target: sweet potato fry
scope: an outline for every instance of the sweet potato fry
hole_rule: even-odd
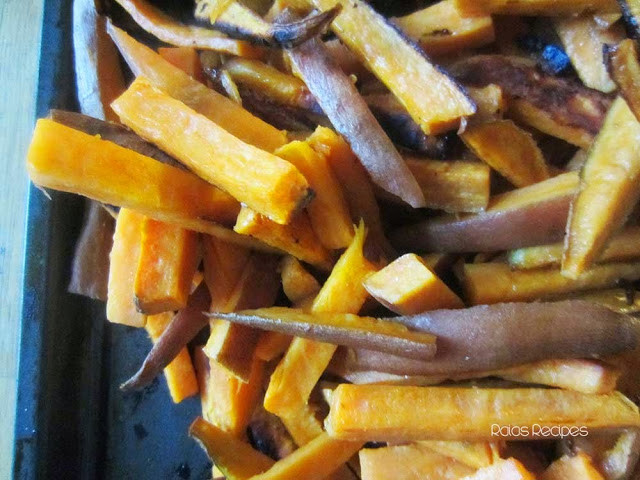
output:
[[[156,144],[182,162],[207,181],[227,191],[239,200],[278,223],[285,224],[308,202],[310,194],[308,183],[297,169],[285,161],[271,154],[243,142],[203,116],[154,87],[145,79],[139,78],[111,105],[122,121],[144,138]],[[190,133],[195,130],[199,131],[197,136]]]
[[[447,456],[437,453],[422,445],[412,445],[390,446],[372,449],[366,448],[361,450],[359,454],[362,480],[385,480],[391,478],[398,480],[456,480],[473,472],[473,469]]]
[[[567,54],[571,60],[574,67],[585,86],[607,93],[614,91],[616,87],[608,73],[606,64],[603,60],[602,53],[604,46],[616,44],[625,38],[623,28],[616,28],[602,29],[593,15],[580,15],[582,16],[554,19],[555,30],[560,38]]]
[[[438,310],[417,315],[395,317],[391,320],[404,324],[411,329],[432,333],[438,338],[439,347],[435,356],[428,361],[417,361],[362,349],[342,352],[341,358],[336,358],[341,365],[335,365],[346,371],[360,371],[375,370],[404,375],[415,375],[450,376],[458,373],[467,375],[471,372],[486,372],[549,359],[590,358],[601,358],[634,349],[638,339],[634,320],[625,315],[613,312],[606,308],[586,301],[570,300],[550,303],[506,303],[494,305],[483,305],[461,310]]]
[[[406,34],[417,42],[429,55],[442,55],[452,53],[469,48],[480,47],[493,42],[495,35],[492,18],[488,15],[468,18],[462,17],[454,4],[454,0],[443,0],[431,6],[402,17],[393,18],[392,22],[399,26]]]
[[[311,296],[315,296],[320,290],[320,285],[313,275],[307,271],[295,257],[287,256],[282,259],[280,265],[282,284],[284,292],[288,299],[294,304]]]
[[[637,87],[640,82],[640,64],[636,44],[632,39],[625,39],[613,47],[607,46],[604,50],[605,58],[608,68],[609,73],[617,86],[620,94],[625,100],[636,117],[640,119],[640,98],[637,93]]]
[[[256,310],[247,310],[239,313],[213,314],[218,318],[258,328],[332,343],[337,345],[360,346],[412,358],[422,359],[431,358],[435,353],[435,336],[413,332],[391,321],[383,321],[368,317],[361,317],[351,314],[321,313],[306,314],[298,310],[281,307],[273,307]]]
[[[304,213],[300,213],[287,225],[281,225],[254,211],[244,206],[238,215],[234,230],[238,233],[256,238],[265,243],[281,251],[288,253],[301,260],[325,270],[329,269],[332,261],[330,252],[321,245],[311,226],[308,216]]]
[[[250,375],[246,382],[242,382],[228,372],[227,369],[208,357],[200,350],[196,350],[200,387],[203,418],[208,422],[238,438],[243,438],[254,411],[260,400],[264,370],[264,364],[258,359],[253,360]]]
[[[508,255],[509,264],[513,267],[519,269],[528,269],[559,265],[562,258],[562,252],[564,247],[562,243],[538,246],[524,248],[511,251]],[[621,261],[640,258],[640,227],[628,227],[619,233],[613,236],[597,260],[598,263]]]
[[[214,317],[211,322],[211,333],[204,350],[206,354],[242,381],[249,381],[254,355],[260,332],[247,326],[229,323]],[[241,276],[231,292],[227,300],[219,311],[224,312],[272,306],[275,301],[279,288],[277,269],[277,261],[276,257],[254,252],[248,262]]]
[[[549,172],[542,153],[532,136],[518,127],[511,120],[500,120],[487,123],[469,126],[460,136],[468,147],[481,159],[501,174],[517,187],[524,187],[545,180],[549,178]]]
[[[331,250],[345,248],[350,244],[354,234],[354,229],[347,204],[340,185],[330,169],[326,157],[315,152],[307,142],[294,141],[276,150],[275,154],[287,161],[297,168],[307,180],[315,195],[306,208],[313,228],[322,245]]]
[[[110,255],[110,261],[108,285],[106,308],[106,316],[109,321],[142,328],[146,322],[146,316],[137,311],[134,299],[134,287],[136,268],[140,257],[141,235],[141,230],[144,220],[144,216],[132,210],[121,208],[116,223],[112,249]]]
[[[291,336],[286,335],[275,332],[263,332],[256,346],[255,353],[258,358],[266,362],[270,362],[286,352],[292,340]]]
[[[533,127],[545,133],[562,139],[579,147],[588,148],[601,127],[611,102],[610,97],[600,92],[586,88],[579,83],[563,78],[544,74],[524,61],[516,58],[497,55],[478,55],[461,61],[450,67],[453,74],[467,85],[474,86],[499,85],[510,98],[507,115],[519,122]]]
[[[199,262],[198,236],[196,232],[186,230],[178,226],[157,221],[146,217],[141,227],[140,253],[135,275],[134,287],[135,303],[139,311],[146,314],[155,314],[178,310],[185,307],[192,285],[192,281]]]
[[[572,205],[568,221],[562,263],[562,274],[570,278],[575,279],[588,268],[601,254],[612,235],[622,226],[640,197],[640,191],[635,187],[640,174],[640,124],[623,99],[618,96],[612,107],[583,167],[579,192]]]
[[[568,172],[530,186],[515,190],[492,198],[485,212],[463,216],[445,216],[428,219],[413,225],[403,226],[391,233],[390,238],[396,248],[414,251],[419,250],[435,252],[491,252],[547,243],[562,240],[565,229],[570,205],[578,187],[579,179],[576,172]]]
[[[159,55],[173,65],[200,82],[204,82],[205,79],[198,51],[192,47],[161,47],[157,49]]]
[[[572,457],[566,455],[552,463],[545,471],[540,478],[544,480],[604,480],[604,478],[593,464],[591,459],[585,454],[581,452]]]
[[[421,188],[425,197],[427,208],[440,209],[450,213],[465,212],[479,212],[485,210],[489,203],[490,187],[490,170],[488,166],[479,162],[453,161],[440,161],[404,155],[406,162]]]
[[[492,480],[498,478],[502,480],[535,480],[535,476],[531,473],[517,460],[513,458],[505,460],[499,460],[492,465],[480,469],[473,474],[464,477],[462,480]]]
[[[171,397],[174,403],[179,403],[183,400],[198,393],[199,388],[196,375],[188,349],[184,346],[174,359],[164,368],[164,372]],[[155,315],[148,316],[145,327],[152,341],[157,342],[161,335],[169,325],[173,318],[173,312],[166,312]]]
[[[364,280],[364,286],[370,294],[388,308],[402,315],[408,315],[444,308],[462,308],[463,304],[459,297],[429,269],[421,258],[414,254],[406,254]]]
[[[151,49],[133,39],[122,30],[110,24],[107,29],[128,65],[136,76],[143,76],[153,83],[156,87],[205,116],[241,140],[270,152],[285,144],[287,140],[284,132],[280,131],[256,117],[231,100],[206,87],[164,59]]]
[[[162,41],[176,46],[191,47],[202,49],[208,49],[223,53],[254,58],[264,55],[261,49],[243,41],[230,39],[219,33],[202,27],[186,25],[178,22],[144,0],[117,0],[118,4],[123,7],[142,28]]]
[[[299,44],[311,38],[322,34],[340,10],[334,9],[324,12],[312,14],[301,20],[288,23],[269,23],[240,2],[231,2],[226,4],[226,8],[220,8],[219,2],[208,0],[200,0],[197,4],[195,14],[196,18],[207,21],[213,24],[213,28],[222,32],[233,38],[247,40],[254,44],[275,47],[291,47]]]
[[[493,84],[489,84],[483,87],[467,87],[467,91],[477,106],[477,113],[469,120],[472,124],[478,122],[486,122],[500,119],[507,109],[507,101],[500,86]]]
[[[465,292],[465,299],[470,305],[490,304],[500,302],[532,301],[536,299],[554,297],[574,292],[599,289],[614,286],[619,280],[636,280],[640,278],[640,262],[626,263],[601,263],[593,267],[574,279],[562,275],[559,269],[511,270],[510,265],[497,263],[471,264],[465,264],[461,274],[461,278]]]
[[[71,270],[71,278],[68,288],[69,292],[86,296],[103,301],[107,301],[107,289],[109,270],[109,254],[112,248],[115,223],[113,218],[102,205],[96,202],[87,201],[85,205],[85,217],[82,231],[76,243]]]
[[[254,449],[246,442],[198,417],[190,426],[189,434],[197,440],[205,450],[213,462],[221,471],[227,480],[246,480],[270,469],[275,463],[272,459]]]
[[[157,220],[173,223],[188,229],[212,234],[232,242],[263,250],[267,247],[225,228],[214,222],[227,223],[236,218],[239,204],[232,197],[191,174],[163,164],[155,160],[122,147],[42,118],[37,124],[28,155],[28,171],[33,182],[41,186],[80,194],[107,204],[130,208]]]
[[[343,194],[348,204],[351,215],[352,223],[357,224],[363,220],[368,230],[367,238],[376,244],[384,252],[388,254],[391,248],[385,236],[380,215],[378,204],[373,191],[371,180],[349,146],[343,138],[330,129],[319,126],[306,141],[317,152],[325,157],[330,166],[333,173],[341,184]]]
[[[329,56],[323,44],[318,39],[314,39],[289,51],[288,55],[293,65],[295,73],[302,78],[335,128],[348,142],[374,183],[415,208],[424,205],[424,198],[417,184],[396,149],[382,129],[350,79]]]
[[[455,0],[455,6],[463,16],[485,15],[490,14],[508,15],[561,16],[583,13],[584,12],[617,13],[619,8],[614,0],[520,0]]]
[[[331,399],[330,413],[325,422],[328,434],[335,438],[366,441],[387,441],[402,442],[433,439],[468,440],[495,440],[497,435],[503,439],[538,438],[543,435],[560,436],[560,427],[572,428],[586,427],[590,430],[636,427],[640,424],[638,408],[622,394],[588,395],[570,391],[532,388],[515,389],[357,385],[341,384],[335,390]],[[503,429],[496,431],[496,426],[521,427],[517,433]],[[466,418],[463,429],[459,422],[459,418]]]
[[[251,251],[240,246],[220,240],[214,237],[202,235],[204,276],[211,298],[210,311],[224,311],[234,288],[240,279],[251,256]]]
[[[475,113],[475,106],[462,87],[435,66],[412,41],[402,36],[390,23],[363,1],[312,0],[315,5],[325,10],[336,4],[340,4],[343,8],[332,24],[332,29],[351,50],[357,53],[363,61],[402,103],[414,119],[427,134],[443,132],[457,127],[462,119]],[[430,85],[430,89],[416,89],[414,86],[426,82]]]
[[[321,435],[278,462],[266,472],[252,477],[253,480],[286,480],[297,478],[311,480],[320,480],[325,478],[330,474],[335,471],[362,447],[363,443],[339,440],[329,437],[325,432]]]
[[[298,410],[305,410],[311,392],[329,363],[336,349],[335,345],[315,341],[304,338],[294,338],[285,355],[273,373],[265,397],[264,405],[267,410],[279,415],[292,433],[294,428],[298,429],[296,437],[311,437],[315,435],[314,422],[309,422],[312,426],[301,432]],[[364,257],[366,233],[365,226],[361,223],[351,244],[338,261],[313,303],[310,310],[314,312],[358,312],[368,297],[363,285],[363,280],[371,273],[375,271],[375,266]],[[303,413],[302,421],[309,417]]]

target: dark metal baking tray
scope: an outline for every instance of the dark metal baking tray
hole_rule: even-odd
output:
[[[51,200],[32,186],[29,192],[27,233],[14,454],[14,478],[81,479],[190,479],[211,478],[211,465],[199,446],[187,436],[187,427],[200,410],[198,398],[191,398],[178,405],[172,403],[163,377],[143,391],[131,394],[121,393],[117,386],[137,369],[150,347],[150,342],[144,330],[109,324],[105,321],[103,304],[67,292],[73,250],[82,219],[84,202],[74,195],[51,193]],[[36,116],[46,116],[50,108],[77,109],[72,44],[72,0],[45,0]]]

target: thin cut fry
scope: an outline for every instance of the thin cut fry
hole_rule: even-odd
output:
[[[640,197],[640,191],[637,187],[637,181],[640,177],[640,124],[623,99],[619,96],[610,109],[602,129],[589,153],[582,171],[579,192],[572,205],[568,221],[562,264],[562,274],[574,279],[587,270],[600,255],[611,237],[624,223]]]
[[[307,203],[310,195],[308,183],[298,170],[289,163],[271,154],[243,142],[200,114],[154,87],[145,79],[140,77],[111,105],[124,123],[145,138],[171,154],[204,179],[228,192],[242,202],[278,223],[285,224]],[[199,135],[193,135],[192,131],[197,131]]]
[[[364,280],[364,286],[370,294],[388,308],[399,314],[406,315],[415,314],[430,310],[449,308],[462,308],[463,304],[459,297],[429,269],[421,258],[414,254],[406,254]]]
[[[359,454],[362,476],[362,480],[386,480],[392,478],[396,480],[456,480],[473,472],[473,469],[452,458],[433,451],[425,446],[412,444],[413,445],[391,446],[372,449],[366,448],[361,450]]]
[[[330,169],[327,159],[313,150],[307,142],[294,141],[276,150],[275,154],[289,162],[297,168],[307,180],[315,195],[306,208],[313,228],[320,242],[328,249],[336,249],[347,248],[354,236],[354,229],[346,202],[340,185]]]
[[[594,266],[575,279],[571,279],[561,274],[560,269],[512,270],[509,265],[499,263],[465,264],[461,275],[464,288],[466,301],[472,305],[489,304],[503,302],[532,301],[541,298],[558,296],[569,293],[587,290],[594,290],[614,286],[620,280],[635,280],[640,279],[640,262],[632,263],[607,263]]]
[[[431,6],[402,17],[391,19],[397,25],[410,37],[419,43],[426,53],[433,55],[443,55],[470,48],[481,47],[494,41],[495,35],[492,18],[488,15],[469,18],[462,17],[454,4],[454,0],[443,0]]]
[[[200,83],[164,59],[151,49],[133,39],[121,29],[109,24],[107,29],[128,65],[136,76],[143,76],[153,83],[156,87],[205,116],[232,134],[245,142],[271,152],[277,148],[285,144],[287,140],[284,132],[280,131],[253,115],[231,100]]]
[[[300,213],[287,225],[281,225],[246,207],[242,207],[234,227],[235,232],[253,237],[281,251],[287,252],[298,259],[325,270],[329,269],[332,262],[330,252],[321,245],[311,226],[308,216],[304,213]]]
[[[196,232],[186,230],[178,226],[157,221],[146,217],[141,226],[141,242],[139,259],[136,270],[134,288],[136,307],[144,314],[154,314],[178,310],[186,306],[192,283],[199,261],[198,236]]]
[[[110,262],[106,310],[107,319],[112,322],[138,327],[143,327],[146,322],[146,316],[137,311],[134,299],[134,286],[136,269],[140,255],[141,228],[144,221],[144,216],[127,208],[121,208],[116,223],[113,245],[110,256]]]
[[[349,48],[358,54],[363,61],[402,103],[414,119],[427,134],[438,133],[457,127],[462,119],[475,113],[476,108],[462,87],[431,63],[421,50],[409,40],[405,38],[387,21],[366,3],[359,0],[352,1],[340,0],[312,0],[315,5],[325,10],[337,4],[341,4],[343,8],[332,24],[332,29]],[[425,89],[416,87],[426,82],[431,88]]]
[[[198,393],[199,388],[195,372],[188,349],[185,347],[180,352],[164,369],[164,373],[166,378],[170,394],[174,403],[179,403],[183,400]],[[173,317],[173,312],[169,312],[148,316],[145,327],[152,341],[155,343],[170,323]]]
[[[620,393],[600,395],[587,395],[571,391],[533,388],[519,389],[358,385],[340,384],[332,394],[330,414],[325,421],[326,430],[332,437],[350,440],[400,442],[434,439],[467,440],[526,439],[560,435],[560,427],[571,428],[585,427],[590,430],[635,427],[640,425],[638,407]],[[496,427],[522,427],[516,430],[502,428],[498,432]],[[460,423],[459,418],[465,419],[464,425]]]
[[[207,49],[229,54],[254,58],[263,56],[263,50],[243,41],[230,39],[219,33],[209,29],[181,24],[159,10],[144,0],[116,0],[132,17],[141,27],[164,42],[177,46]]]
[[[500,120],[493,122],[470,126],[460,136],[466,144],[476,155],[501,174],[517,187],[524,187],[545,180],[549,178],[549,172],[541,151],[532,136],[518,127],[511,120]]]

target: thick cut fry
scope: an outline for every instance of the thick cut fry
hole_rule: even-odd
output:
[[[272,151],[286,143],[286,134],[251,114],[236,103],[193,79],[187,74],[164,59],[151,49],[138,42],[121,30],[110,24],[108,30],[128,65],[136,76],[143,76],[151,81],[156,87],[210,119],[233,135],[250,144],[268,151]]]
[[[570,204],[578,188],[579,180],[577,172],[568,172],[530,186],[515,190],[492,198],[486,211],[476,214],[463,216],[451,215],[428,219],[416,224],[399,228],[390,235],[393,244],[398,248],[413,251],[419,250],[435,252],[491,252],[547,243],[561,240],[566,226]]]
[[[461,278],[465,292],[465,300],[472,305],[489,304],[503,302],[531,301],[542,298],[555,297],[574,292],[599,289],[614,286],[621,280],[635,280],[640,279],[640,263],[611,263],[596,265],[575,279],[571,279],[561,274],[560,269],[512,270],[509,265],[499,263],[465,264],[462,270]]]
[[[318,480],[323,479],[336,470],[362,447],[362,443],[338,440],[330,437],[325,433],[322,434],[304,446],[295,451],[290,455],[279,461],[267,471],[259,475],[254,476],[251,480],[286,480],[295,479]]]
[[[140,312],[147,314],[154,314],[178,310],[185,307],[192,285],[192,281],[199,262],[198,234],[178,226],[157,221],[149,218],[145,218],[141,228],[141,240],[140,253],[135,276],[134,290],[136,306]]]
[[[164,372],[171,397],[174,403],[179,403],[183,400],[198,393],[199,389],[198,383],[190,355],[188,350],[185,346],[172,361],[164,368]],[[154,343],[158,340],[173,318],[173,312],[167,312],[148,316],[145,327],[151,339]]]
[[[591,458],[580,451],[578,454],[572,457],[565,455],[551,464],[545,471],[540,478],[542,480],[604,480],[604,478],[593,464]]]
[[[199,442],[213,462],[220,470],[227,480],[246,480],[270,469],[275,463],[272,459],[254,449],[246,442],[198,417],[191,425],[188,433]]]
[[[611,102],[611,98],[599,91],[588,89],[578,82],[560,77],[544,74],[527,62],[517,58],[498,55],[477,55],[456,63],[450,69],[464,83],[473,86],[485,86],[489,84],[497,84],[510,97],[508,115],[516,121],[533,127],[549,135],[563,139],[579,147],[588,148],[601,127]]]
[[[204,276],[211,298],[211,304],[210,311],[220,311],[224,310],[235,287],[241,277],[250,258],[251,254],[250,250],[231,243],[223,241],[211,236],[202,236],[203,256]]]
[[[546,385],[567,389],[589,394],[602,394],[614,391],[621,372],[617,369],[594,360],[571,359],[563,360],[548,360],[493,372],[489,372],[492,375],[518,382]]]
[[[80,194],[107,204],[133,209],[154,219],[176,224],[188,229],[212,234],[230,241],[261,249],[260,244],[220,226],[214,222],[228,223],[236,218],[239,206],[236,200],[192,174],[164,164],[133,151],[42,118],[37,124],[27,158],[27,166],[30,177],[35,184],[45,187]]]
[[[221,53],[255,58],[264,55],[262,50],[243,41],[230,39],[215,31],[201,27],[182,24],[176,21],[144,0],[116,0],[142,28],[164,42],[177,46],[214,50]]]
[[[385,236],[380,217],[380,213],[377,201],[375,197],[371,180],[345,140],[331,129],[320,126],[314,132],[306,141],[317,152],[321,154],[327,159],[332,171],[342,186],[342,190],[349,207],[353,223],[357,224],[362,220],[367,227],[369,238],[385,252],[389,252],[391,248]]]
[[[432,64],[426,55],[410,40],[404,37],[383,17],[375,12],[367,3],[360,1],[312,0],[315,5],[325,10],[337,4],[341,4],[343,8],[332,24],[332,29],[351,50],[357,53],[362,60],[403,104],[412,117],[427,134],[438,133],[457,127],[462,119],[475,113],[476,108],[462,87],[445,73]],[[430,85],[428,89],[415,88],[424,83]]]
[[[517,460],[513,458],[506,460],[499,460],[491,466],[484,467],[473,474],[466,476],[460,480],[493,480],[497,479],[504,480],[535,480],[535,476],[531,473]]]
[[[204,82],[205,78],[203,73],[199,55],[196,49],[192,47],[161,47],[157,49],[159,55],[173,65],[200,82]]]
[[[132,210],[121,208],[116,223],[112,250],[110,256],[110,262],[106,310],[107,319],[112,322],[138,327],[144,327],[146,320],[146,316],[137,311],[134,299],[134,285],[136,270],[140,255],[141,229],[144,220],[144,216]]]
[[[583,15],[576,17],[569,17],[554,20],[554,27],[563,44],[565,50],[584,85],[606,93],[612,92],[616,87],[608,73],[606,64],[603,60],[602,53],[604,45],[615,44],[625,38],[623,29],[614,28],[604,29],[599,25],[593,15]]]
[[[530,439],[546,436],[560,436],[560,427],[574,428],[576,436],[580,426],[590,430],[635,427],[640,425],[638,409],[631,401],[619,393],[600,395],[587,395],[570,391],[532,388],[516,389],[358,385],[340,384],[332,395],[329,415],[324,423],[328,434],[336,438],[366,441],[408,442],[418,440],[439,439],[462,440]],[[521,427],[517,431],[509,427]],[[459,419],[466,419],[463,425]]]
[[[336,349],[334,345],[301,338],[294,338],[285,355],[273,373],[265,396],[264,405],[266,409],[280,416],[290,429],[292,425],[298,425],[297,412],[306,406],[311,392],[329,363]],[[364,246],[366,234],[365,226],[361,223],[351,244],[335,265],[331,274],[315,299],[311,308],[311,312],[346,312],[357,313],[365,302],[367,294],[363,286],[363,280],[377,269],[364,256]]]
[[[373,449],[362,449],[359,454],[362,480],[387,480],[392,478],[396,480],[456,480],[473,472],[473,469],[447,456],[437,453],[422,445],[403,445],[401,446],[391,446]]]
[[[420,257],[414,254],[406,254],[364,280],[364,286],[371,295],[388,308],[397,313],[404,315],[415,314],[430,310],[449,308],[462,308],[464,305],[458,296],[450,290],[448,286],[431,271]]]
[[[259,331],[244,325],[232,324],[214,317],[211,322],[211,334],[204,350],[206,354],[217,362],[242,381],[248,381],[251,374],[254,353],[259,337]],[[248,262],[238,282],[230,293],[226,303],[218,311],[227,312],[255,308],[268,307],[274,305],[279,289],[276,257],[262,254],[255,252]]]
[[[396,323],[369,317],[359,317],[353,314],[319,313],[304,313],[300,310],[283,307],[272,307],[263,309],[242,311],[238,313],[218,314],[209,314],[215,317],[248,326],[331,343],[336,345],[357,346],[417,359],[429,359],[435,354],[435,337],[428,334],[413,332]]]
[[[637,182],[640,177],[640,124],[622,98],[618,97],[612,106],[603,127],[590,151],[582,171],[579,192],[572,205],[567,225],[567,232],[562,262],[562,275],[575,279],[586,270],[600,256],[608,241],[615,232],[625,221],[640,197],[640,191],[637,187]]]
[[[287,256],[282,261],[280,265],[282,284],[284,292],[288,299],[294,304],[311,296],[315,296],[320,290],[320,285],[313,275],[307,271],[295,257]]]
[[[609,13],[619,13],[618,6],[614,0],[496,0],[454,0],[455,6],[463,16],[485,15],[490,14],[508,15],[561,16],[590,12]]]
[[[245,432],[255,409],[259,403],[262,390],[262,384],[264,372],[264,364],[256,358],[252,363],[251,374],[247,382],[242,382],[228,372],[226,368],[209,358],[200,350],[196,350],[203,418],[217,427],[232,434],[238,438],[244,438]]]
[[[524,248],[511,251],[508,255],[509,264],[513,267],[519,269],[527,269],[538,268],[548,266],[556,266],[560,264],[564,247],[562,243],[538,246]],[[628,227],[612,238],[597,260],[600,263],[604,262],[630,260],[636,258],[640,258],[640,227]]]
[[[269,98],[281,104],[312,110],[319,110],[315,100],[304,83],[294,76],[282,72],[271,66],[256,60],[233,58],[224,63],[224,70],[228,72],[237,84],[262,92]]]
[[[454,0],[442,0],[434,5],[405,16],[391,19],[397,25],[410,37],[419,43],[426,53],[433,55],[443,55],[470,48],[480,47],[493,42],[495,38],[494,28],[492,18],[488,15],[470,18],[462,17],[454,4]]]
[[[247,235],[258,239],[270,246],[290,254],[298,259],[328,271],[332,262],[330,253],[320,243],[311,226],[308,216],[303,213],[298,215],[287,225],[281,225],[254,211],[244,206],[238,215],[234,231],[243,235]]]
[[[518,127],[511,120],[501,120],[493,122],[469,126],[461,136],[466,145],[480,158],[506,178],[517,187],[524,187],[545,180],[549,178],[549,172],[542,153],[531,135]]]
[[[334,176],[325,157],[315,152],[307,142],[294,141],[276,150],[275,154],[289,162],[299,170],[307,180],[315,195],[310,202],[307,209],[312,226],[321,243],[328,249],[337,249],[346,248],[352,240],[354,227],[350,217],[349,210],[340,185]]]
[[[617,86],[620,94],[625,100],[636,117],[640,119],[640,95],[638,95],[638,89],[640,85],[640,63],[638,59],[638,53],[635,40],[627,39],[622,41],[613,47],[605,47],[605,61],[607,62],[609,73]]]
[[[115,220],[107,210],[97,202],[87,201],[85,205],[85,214],[83,226],[75,247],[71,272],[71,278],[68,288],[69,292],[104,301],[107,301],[107,289],[109,270],[109,256],[113,243],[113,234],[115,226]]]
[[[434,440],[420,442],[420,445],[440,454],[454,459],[459,462],[472,468],[481,468],[491,465],[494,461],[495,452],[499,449],[497,443],[483,442],[442,441]]]
[[[303,79],[334,127],[348,142],[362,165],[371,177],[372,181],[388,192],[414,207],[424,206],[424,199],[418,186],[396,149],[372,113],[352,81],[333,60],[320,40],[315,39],[287,52],[295,73]]]
[[[485,210],[489,203],[490,187],[490,167],[479,162],[453,161],[441,161],[405,156],[407,164],[421,188],[425,197],[427,207],[434,209],[440,209],[450,213],[465,212],[479,212]]]
[[[242,202],[278,223],[285,224],[307,203],[310,193],[307,181],[295,167],[274,155],[243,142],[200,114],[154,87],[145,78],[139,78],[111,105],[124,123],[140,135],[174,156],[201,177],[228,192]]]

